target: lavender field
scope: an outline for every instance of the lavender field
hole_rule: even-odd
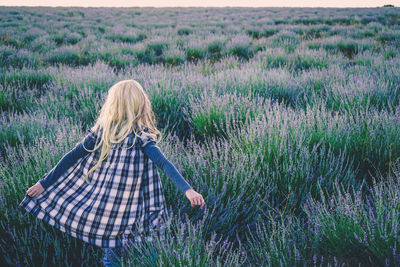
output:
[[[66,235],[18,208],[28,188],[54,167],[57,163],[83,136],[86,129],[93,124],[110,86],[121,80],[134,79],[140,82],[150,98],[163,139],[159,145],[161,150],[206,202],[205,210],[193,206],[168,178],[160,171],[163,188],[171,219],[168,223],[168,238],[138,245],[122,262],[126,266],[400,266],[400,9],[394,7],[362,8],[98,8],[0,7],[0,266],[101,266],[102,250]],[[157,259],[150,258],[150,246],[157,250]]]

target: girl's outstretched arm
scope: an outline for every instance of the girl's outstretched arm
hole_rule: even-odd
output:
[[[181,191],[184,193],[189,189],[193,189],[192,188],[184,179],[171,162],[167,160],[163,154],[156,145],[154,141],[152,141],[145,145],[144,150],[145,154],[167,175],[167,177],[173,181],[179,189]]]
[[[63,157],[57,164],[49,173],[45,175],[34,185],[27,190],[27,194],[32,197],[35,197],[39,195],[47,188],[51,185],[70,167],[75,163],[82,157],[83,157],[89,153],[83,148],[82,143],[79,143],[70,151],[65,155]],[[85,148],[89,149],[93,149],[95,144],[95,139],[89,130],[89,134],[85,137],[84,144]]]
[[[179,190],[183,192],[190,201],[192,205],[192,207],[196,205],[201,205],[201,208],[203,208],[205,203],[202,195],[193,190],[193,189],[185,180],[177,170],[173,164],[166,158],[156,145],[154,141],[148,141],[144,147],[144,153],[160,168],[161,168],[168,178],[174,182],[179,189]]]

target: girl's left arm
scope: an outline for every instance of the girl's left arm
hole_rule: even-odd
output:
[[[205,204],[203,196],[194,190],[185,180],[175,167],[164,155],[156,145],[156,143],[150,138],[145,138],[148,139],[143,142],[144,146],[143,151],[157,166],[163,170],[167,177],[173,181],[179,189],[180,191],[184,193],[191,203],[192,207],[199,205],[202,210]]]
[[[187,181],[186,181],[175,167],[165,156],[156,145],[155,141],[148,141],[144,147],[144,152],[158,167],[162,169],[168,178],[173,181],[180,191],[183,193],[190,189],[193,189]]]

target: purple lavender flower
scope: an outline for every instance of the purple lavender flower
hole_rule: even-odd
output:
[[[216,244],[217,243],[213,240],[212,242],[211,240],[211,247],[214,248]]]
[[[359,238],[355,232],[353,232],[354,235],[357,241],[359,241]]]

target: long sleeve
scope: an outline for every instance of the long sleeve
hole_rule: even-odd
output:
[[[189,189],[193,188],[188,184],[177,170],[173,164],[167,159],[165,157],[163,154],[156,145],[154,141],[149,141],[144,147],[144,152],[159,168],[163,170],[163,171],[169,179],[173,181],[179,189],[181,191],[184,193]]]
[[[39,181],[42,186],[46,189],[56,181],[64,172],[81,158],[91,152],[85,150],[81,143],[79,143],[61,159],[53,169]],[[84,143],[85,148],[89,149],[93,149],[95,144],[95,139],[92,134],[88,134],[85,138]]]

